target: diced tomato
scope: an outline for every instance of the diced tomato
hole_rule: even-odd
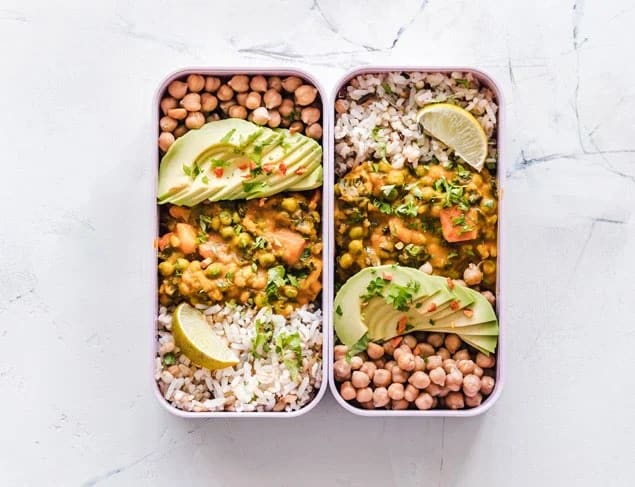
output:
[[[169,213],[172,217],[183,220],[183,221],[187,221],[190,215],[190,210],[187,208],[182,207],[178,206],[171,206],[169,210]]]
[[[392,281],[393,277],[392,273],[388,272],[384,272],[382,275],[382,279],[388,281]]]
[[[459,302],[455,300],[450,303],[450,308],[453,310],[458,310],[460,306]]]
[[[437,308],[437,304],[433,302],[434,303],[431,303],[427,310],[428,312],[432,312],[436,310]]]
[[[406,331],[407,317],[408,316],[404,315],[399,319],[397,326],[397,333],[401,334],[405,332]]]
[[[254,161],[250,161],[249,164],[249,169],[253,171],[255,169],[256,165]]]
[[[214,169],[214,173],[217,178],[219,178],[223,176],[224,172],[224,168],[220,167],[218,167]]]
[[[248,166],[247,163],[244,162],[240,163],[237,167],[239,168],[237,169],[243,170],[247,169]]]
[[[470,318],[472,317],[474,313],[473,310],[469,309],[464,309],[463,312],[466,317]]]
[[[306,167],[303,166],[299,168],[295,171],[296,176],[297,175],[301,175],[305,174],[307,170]]]
[[[449,289],[453,289],[455,285],[453,280],[452,279],[448,277],[447,280],[447,284]]]
[[[273,171],[273,167],[270,165],[263,165],[262,167],[263,173],[268,174],[272,172]]]
[[[197,235],[196,231],[193,226],[185,223],[176,223],[176,234],[180,242],[179,246],[183,253],[187,255],[192,253],[196,251],[197,247]]]
[[[158,239],[157,245],[159,250],[162,251],[169,245],[170,239],[173,234],[174,233],[170,232],[165,234]]]
[[[285,163],[283,162],[281,162],[278,167],[278,169],[281,175],[286,175],[287,169],[287,167]]]
[[[440,219],[443,235],[446,241],[451,242],[458,242],[476,239],[478,235],[478,213],[475,208],[471,208],[465,213],[456,206],[447,208],[443,208],[440,213]],[[459,219],[464,220],[463,224],[454,223]]]
[[[403,339],[403,337],[399,336],[390,340],[390,345],[395,348],[398,347]]]
[[[287,264],[292,265],[296,264],[299,260],[306,246],[306,242],[303,236],[296,232],[284,228],[280,228],[273,231],[267,239],[271,242],[273,247],[282,254],[282,258]]]

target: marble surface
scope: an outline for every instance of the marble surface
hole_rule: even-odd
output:
[[[2,221],[0,228],[0,432],[0,484],[10,486],[123,486],[199,484],[213,486],[364,486],[534,486],[538,485],[623,486],[633,485],[635,442],[634,322],[632,313],[635,230],[633,211],[635,203],[635,65],[630,62],[635,8],[630,1],[495,1],[323,0],[218,2],[1,0],[0,5]],[[330,91],[346,69],[365,64],[469,65],[489,71],[503,86],[508,116],[506,194],[508,217],[506,240],[507,383],[500,401],[485,416],[461,420],[374,420],[350,416],[328,395],[310,415],[287,421],[187,421],[169,415],[152,396],[148,367],[152,261],[152,160],[151,94],[166,72],[188,65],[297,66],[317,75]]]

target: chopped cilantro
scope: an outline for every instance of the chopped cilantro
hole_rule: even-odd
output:
[[[387,82],[383,82],[381,85],[383,89],[386,94],[392,94],[393,92],[393,91],[391,87]]]
[[[257,358],[263,357],[270,349],[270,345],[273,335],[273,324],[269,322],[266,322],[258,318],[255,323],[256,335],[252,343],[252,353]]]
[[[378,199],[373,199],[372,202],[373,205],[378,208],[381,213],[389,215],[393,212],[391,204],[387,202],[384,202]]]
[[[382,296],[383,292],[386,287],[391,281],[387,280],[380,276],[370,281],[366,289],[366,294],[359,297],[364,301],[367,301],[374,296]]]
[[[343,315],[343,311],[340,304],[339,306],[338,304],[335,311],[338,316],[342,316]]]
[[[263,237],[259,236],[258,236],[252,245],[252,250],[259,249],[263,249],[267,246],[267,242]]]
[[[395,209],[395,213],[401,216],[409,216],[413,217],[417,216],[418,212],[417,206],[411,201],[407,202],[407,203],[400,205]]]
[[[483,201],[483,204],[485,207],[490,209],[494,207],[494,200],[490,199]]]
[[[246,193],[250,193],[263,189],[266,185],[267,184],[261,181],[243,181],[242,183],[243,189]]]
[[[275,342],[276,352],[283,356],[283,362],[290,374],[293,380],[297,379],[299,370],[302,368],[302,342],[298,331],[290,332],[285,331],[278,334],[275,338]]]
[[[352,347],[350,347],[346,355],[346,359],[349,363],[352,358],[360,353],[365,352],[368,346],[369,338],[368,334],[364,334]]]
[[[192,166],[183,165],[183,172],[193,180],[201,173],[201,170],[199,166],[195,163],[193,163]]]
[[[229,166],[229,162],[219,159],[212,158],[211,161],[211,167],[214,168],[224,168]]]
[[[203,230],[201,230],[198,232],[197,239],[197,243],[201,244],[207,242],[208,238],[208,237],[207,233]]]
[[[393,283],[389,288],[388,294],[386,297],[386,302],[392,305],[396,309],[400,311],[408,311],[408,306],[412,301],[414,294],[418,292],[420,288],[420,283],[415,281],[409,281],[407,285],[405,286]]]
[[[273,267],[268,270],[268,280],[267,285],[265,290],[269,299],[278,298],[278,289],[285,284],[285,276],[286,272],[284,267],[281,265]]]
[[[456,79],[456,83],[461,86],[465,88],[470,88],[470,81],[467,79]]]
[[[299,284],[297,277],[291,274],[287,274],[286,278],[290,285],[297,288]]]
[[[165,366],[169,366],[177,364],[176,363],[176,358],[174,354],[175,353],[169,352],[162,356],[162,361]]]
[[[200,215],[199,218],[199,223],[200,229],[204,232],[208,231],[207,230],[209,224],[210,225],[212,221],[212,218],[206,215]]]

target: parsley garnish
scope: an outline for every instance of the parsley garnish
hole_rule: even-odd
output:
[[[263,237],[259,236],[258,236],[252,245],[252,250],[259,249],[263,249],[267,246],[267,242]]]
[[[363,352],[368,348],[369,338],[368,334],[364,334],[349,350],[346,355],[346,360],[350,363],[351,358]]]
[[[339,306],[338,304],[335,311],[338,316],[343,316],[343,311],[340,304]]]
[[[393,92],[393,91],[391,87],[387,82],[383,82],[381,85],[383,89],[386,94],[392,94]]]
[[[278,298],[278,289],[285,284],[285,276],[286,272],[284,267],[281,265],[273,267],[268,270],[268,280],[267,285],[265,290],[269,299]]]
[[[201,170],[199,166],[195,163],[193,163],[192,166],[183,165],[183,172],[193,180],[201,173]]]
[[[177,364],[176,363],[176,359],[175,355],[171,352],[167,352],[162,358],[162,361],[165,366],[169,366]]]
[[[247,193],[249,193],[260,190],[264,188],[266,184],[264,182],[260,181],[244,181],[242,182],[243,190]]]
[[[390,281],[385,279],[380,276],[370,281],[366,288],[367,293],[359,297],[364,301],[367,301],[374,296],[382,296],[385,288]]]
[[[395,213],[401,216],[410,216],[412,217],[417,216],[418,212],[417,206],[410,200],[409,202],[398,206],[395,210]]]
[[[386,302],[393,305],[391,306],[400,311],[407,311],[409,303],[411,302],[413,297],[420,289],[420,283],[415,281],[409,281],[407,285],[403,286],[396,284],[392,284],[389,289],[388,295],[386,297]]]

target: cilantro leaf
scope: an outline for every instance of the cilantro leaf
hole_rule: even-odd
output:
[[[355,356],[367,350],[368,344],[370,340],[368,334],[364,334],[352,347],[350,347],[346,355],[346,359],[349,363],[353,356]]]

